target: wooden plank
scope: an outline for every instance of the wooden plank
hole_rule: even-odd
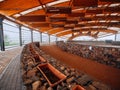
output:
[[[120,16],[95,16],[91,18],[93,19],[91,20],[120,20]]]
[[[59,33],[60,34],[56,34],[57,37],[63,36],[68,34],[72,34],[72,31],[70,30],[68,31],[67,29],[67,31]]]
[[[108,7],[104,9],[104,12],[116,13],[120,13],[120,6],[116,6],[118,7]]]
[[[70,26],[72,27],[68,26],[70,27],[64,27],[65,30],[70,29],[74,29],[74,27]]]
[[[101,9],[97,9],[93,10],[86,10],[87,15],[88,13],[92,14],[90,13],[95,14],[99,14],[103,13],[103,10]]]
[[[64,27],[64,24],[51,24],[51,27],[56,28],[60,27]]]
[[[63,22],[67,20],[67,18],[65,17],[50,17],[50,22]]]
[[[45,23],[34,23],[30,25],[33,27],[49,27],[49,23],[43,22]]]
[[[75,27],[83,27],[87,25],[84,24],[76,24]]]
[[[87,17],[82,17],[81,16],[80,21],[92,21],[92,19]]]
[[[60,32],[64,30],[63,28],[55,28],[53,29],[49,31],[48,30],[48,34],[51,34],[49,35],[54,34]]]
[[[98,0],[73,0],[73,5],[75,6],[88,7],[97,7],[98,3]]]
[[[120,0],[100,0],[98,1],[105,2],[109,2],[116,3],[120,3]]]
[[[70,17],[84,17],[85,15],[85,13],[72,12],[73,13],[67,15]]]
[[[45,21],[46,21],[46,16],[44,15],[33,15],[29,16],[22,16],[18,18],[17,19],[24,22],[41,22],[42,20],[42,22]]]
[[[67,19],[66,24],[77,24],[79,22],[76,20],[68,20]]]
[[[120,27],[120,23],[118,22],[96,22],[98,23],[92,22],[94,23],[88,23],[80,24],[76,24],[75,27],[79,27],[92,26],[109,26]]]

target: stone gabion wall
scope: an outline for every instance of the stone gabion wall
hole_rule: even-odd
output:
[[[65,41],[57,41],[56,44],[58,47],[65,51],[67,51],[66,43],[63,42]]]
[[[100,63],[112,66],[116,68],[119,68],[120,70],[120,48],[116,47],[112,47],[112,46],[110,47],[104,46],[87,45],[83,44],[85,45],[69,42],[66,43],[62,42],[62,43],[58,41],[57,44],[57,46],[61,48],[62,46],[62,50],[66,51],[66,52],[74,54],[82,57],[87,58],[91,60],[96,61]]]
[[[41,50],[38,44],[37,45],[33,43],[31,43],[26,45],[25,45],[21,54],[21,70],[23,83],[25,87],[25,89],[23,90],[77,90],[73,88],[79,85],[85,88],[85,89],[86,90],[111,90],[111,87],[108,86],[100,82],[93,79],[93,78],[86,74],[82,72],[81,71],[74,68],[72,68],[64,64],[47,54]],[[37,67],[37,66],[41,64],[45,64],[46,63],[50,63],[51,65],[62,73],[66,76],[66,79],[60,83],[53,87],[50,87],[47,81],[43,75],[39,70]],[[36,60],[39,58],[35,58],[39,55],[45,59],[46,61],[44,62],[39,61],[41,60]],[[80,90],[84,90],[84,89],[78,89]]]

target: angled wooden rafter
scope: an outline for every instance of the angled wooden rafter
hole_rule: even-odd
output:
[[[63,28],[55,28],[50,30],[49,29],[48,34],[53,35],[51,34],[55,34],[64,30]]]
[[[116,34],[118,32],[114,30],[84,30],[86,31],[83,30],[79,31],[78,29],[78,32],[82,32],[91,31],[92,33],[92,31],[96,32],[96,31],[100,32],[104,32]],[[62,36],[69,34],[72,34],[73,33],[72,30],[68,30],[66,31],[55,35],[59,37]]]

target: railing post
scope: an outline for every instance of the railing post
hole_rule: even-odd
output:
[[[5,49],[4,38],[3,27],[3,21],[4,19],[0,17],[0,41],[1,51],[5,51]]]

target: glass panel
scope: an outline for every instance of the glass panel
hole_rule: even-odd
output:
[[[50,37],[50,42],[55,42],[56,41],[56,37],[52,35]]]
[[[42,33],[42,43],[47,44],[49,43],[49,38],[48,34]]]
[[[58,38],[57,41],[66,41],[66,39],[64,38]]]
[[[21,29],[22,35],[22,43],[23,45],[31,42],[31,33],[30,29],[26,28],[28,29],[25,28],[23,28]]]
[[[103,41],[110,40],[115,41],[115,35],[111,35],[109,36],[103,37],[96,39],[99,41]]]
[[[120,34],[117,34],[116,37],[116,41],[120,41]]]
[[[11,48],[11,47],[19,46],[21,44],[19,43],[20,40],[19,40],[19,28],[17,27],[17,25],[9,21],[9,22],[6,20],[3,22],[4,42],[5,42],[5,50],[6,48]],[[8,24],[9,23],[9,24]]]
[[[37,31],[33,31],[33,42],[36,41],[40,42],[40,32]]]
[[[86,41],[93,40],[95,38],[88,36],[80,36],[73,39],[74,40],[81,40]]]

